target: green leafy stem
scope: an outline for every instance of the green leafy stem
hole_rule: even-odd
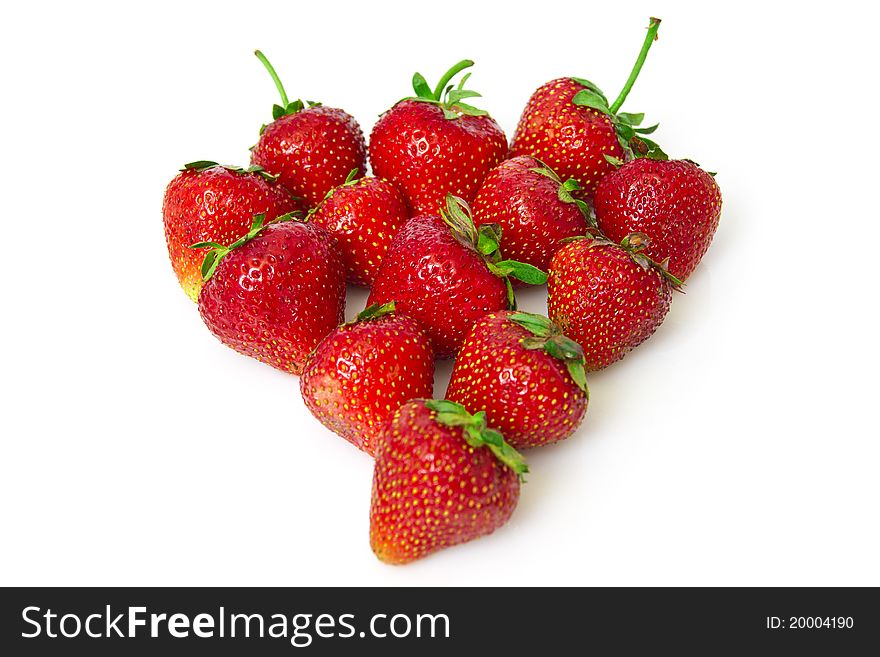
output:
[[[510,276],[530,285],[541,285],[547,282],[547,274],[531,264],[502,258],[501,249],[501,227],[496,224],[484,224],[477,228],[474,224],[470,207],[464,199],[447,193],[445,206],[440,209],[441,216],[459,242],[466,247],[475,251],[483,257],[490,271],[497,276],[504,279],[507,290],[509,307],[516,310],[516,301]]]
[[[356,316],[354,323],[375,320],[386,316],[392,314],[396,311],[396,301],[392,301],[384,304],[373,304],[367,307]]]
[[[254,174],[258,175],[269,182],[273,182],[277,180],[278,174],[271,174],[262,167],[258,165],[253,165],[246,168],[238,166],[228,165],[221,165],[213,161],[202,160],[185,164],[181,171],[195,171],[200,172],[208,170],[212,168],[219,167],[234,173],[243,174]]]
[[[576,205],[591,226],[596,226],[596,219],[588,204],[584,201],[572,194],[583,189],[576,179],[569,179],[563,182],[555,171],[543,162],[534,158],[542,165],[531,169],[532,172],[540,174],[554,181],[558,186],[557,196],[559,200],[565,203]]]
[[[585,358],[582,347],[578,343],[564,335],[560,327],[545,316],[522,312],[518,312],[509,316],[510,320],[529,331],[532,335],[521,340],[520,344],[525,348],[531,350],[542,350],[551,356],[564,362],[568,372],[575,384],[589,397],[589,390],[587,385],[585,365]]]
[[[528,471],[528,467],[523,457],[505,441],[502,434],[498,431],[488,427],[486,412],[482,411],[472,415],[460,404],[446,400],[426,400],[425,406],[436,413],[436,420],[441,424],[452,427],[462,427],[464,440],[473,448],[488,447],[495,457],[518,475],[521,481],[525,481],[524,476]]]
[[[590,228],[587,235],[565,238],[559,241],[565,243],[582,240],[589,240],[595,244],[623,248],[634,262],[645,270],[653,269],[659,272],[661,276],[667,280],[676,291],[683,292],[684,283],[668,270],[669,261],[668,257],[659,262],[652,259],[645,252],[650,244],[649,236],[640,232],[629,233],[618,245],[606,237],[597,229]]]
[[[300,99],[290,101],[283,85],[275,69],[264,54],[259,50],[255,50],[255,55],[267,70],[273,81],[279,93],[281,100],[281,105],[274,104],[272,110],[273,119],[276,120],[284,116],[295,114],[303,109],[306,105],[310,106],[316,106],[321,104],[316,102],[307,100],[305,103]],[[262,126],[260,133],[262,133],[266,126]]]
[[[631,90],[645,62],[648,52],[656,40],[661,20],[651,17],[646,36],[636,61],[625,84],[614,102],[610,103],[599,87],[587,79],[573,77],[574,81],[585,87],[573,97],[572,102],[577,105],[589,107],[605,114],[611,119],[622,148],[628,157],[644,157],[665,161],[668,157],[658,144],[645,136],[653,133],[659,124],[646,127],[640,127],[644,119],[644,113],[627,113],[619,111]],[[606,160],[618,167],[618,159],[606,154]]]
[[[446,118],[451,120],[458,119],[461,115],[476,116],[485,116],[487,112],[472,105],[461,101],[469,98],[482,97],[479,93],[464,87],[471,74],[470,72],[464,75],[457,86],[450,83],[454,77],[464,70],[474,65],[473,60],[462,60],[450,68],[441,78],[433,90],[431,88],[422,74],[417,72],[413,75],[412,84],[415,95],[404,100],[412,100],[434,104],[441,108]]]
[[[187,247],[195,250],[204,249],[209,249],[202,263],[201,274],[203,282],[207,282],[213,275],[220,261],[232,251],[255,239],[265,229],[265,213],[260,213],[253,217],[251,226],[247,233],[234,242],[227,246],[211,241],[198,242]],[[288,213],[275,219],[272,223],[279,223],[289,221],[300,221],[299,213]]]

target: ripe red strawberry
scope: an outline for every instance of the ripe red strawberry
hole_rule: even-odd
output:
[[[398,409],[380,436],[376,454],[370,516],[370,542],[375,555],[386,563],[405,564],[440,550],[487,535],[507,522],[516,507],[520,490],[520,477],[528,470],[521,456],[505,443],[501,433],[486,426],[486,413],[469,414],[461,405],[449,401],[413,400]]]
[[[546,317],[529,313],[504,311],[486,315],[476,323],[466,337],[454,366],[446,395],[448,400],[460,403],[466,408],[485,410],[489,423],[501,432],[509,444],[517,448],[528,448],[557,442],[570,436],[581,423],[586,412],[589,398],[586,380],[584,355],[580,345],[563,335],[560,329]]]
[[[585,234],[589,226],[589,210],[583,201],[574,198],[571,193],[580,189],[579,185],[573,178],[563,183],[553,171],[530,156],[520,156],[503,162],[488,174],[472,205],[474,223],[478,226],[489,223],[496,223],[501,227],[505,254],[509,257],[546,271],[553,255],[561,245],[561,239]]]
[[[463,60],[450,69],[432,92],[421,74],[415,73],[413,84],[416,96],[402,100],[381,116],[373,129],[370,140],[370,159],[374,174],[395,182],[404,193],[414,214],[432,214],[437,212],[448,192],[471,202],[487,173],[507,155],[506,137],[496,122],[484,111],[461,101],[480,94],[463,88],[470,74],[465,75],[457,87],[449,85],[450,80],[461,71],[473,65],[473,61]]]
[[[477,230],[473,224],[467,203],[450,195],[441,216],[425,215],[412,218],[393,239],[372,288],[367,304],[382,304],[395,301],[399,312],[412,316],[419,321],[431,338],[438,358],[449,358],[457,352],[465,335],[475,321],[488,312],[513,307],[515,302],[509,276],[534,284],[546,282],[546,275],[532,266],[510,260],[501,260],[497,227],[486,225]]]
[[[301,204],[285,189],[275,182],[275,177],[267,173],[260,167],[245,169],[239,167],[221,166],[214,162],[200,161],[187,164],[166,188],[163,204],[163,219],[166,242],[173,269],[186,294],[195,301],[202,286],[200,269],[204,256],[187,248],[195,242],[209,241],[230,244],[248,232],[255,214],[265,214],[268,222],[284,214],[303,210]]]
[[[580,344],[583,350],[588,371],[599,370],[619,360],[653,334],[669,310],[673,289],[681,283],[644,254],[648,239],[645,235],[636,233],[628,236],[620,246],[600,237],[574,239],[557,252],[551,263],[548,281],[548,315],[566,334]]]
[[[649,236],[650,244],[644,252],[656,261],[668,260],[668,271],[683,281],[692,273],[709,247],[719,222],[722,201],[720,190],[713,176],[687,160],[669,160],[637,159],[625,164],[604,178],[597,189],[594,201],[597,221],[600,228],[609,239],[618,241],[631,232],[641,232]]]
[[[644,118],[643,114],[618,113],[641,69],[648,51],[656,36],[660,20],[652,17],[644,44],[630,76],[616,100],[611,104],[595,84],[585,79],[572,77],[556,79],[541,86],[531,97],[522,115],[511,144],[512,155],[532,155],[548,165],[563,179],[575,179],[580,185],[585,197],[591,197],[600,179],[614,169],[606,156],[619,161],[631,155],[630,142],[637,135],[651,134],[657,126],[638,128]],[[659,151],[657,145],[643,137],[638,137],[639,143],[648,146],[652,152]]]
[[[368,287],[372,285],[381,262],[393,237],[409,217],[406,200],[394,184],[381,178],[367,177],[354,180],[357,170],[352,170],[349,179],[342,185],[332,190],[311,214],[311,221],[323,227],[335,238],[346,269],[347,280],[352,283]]]
[[[232,349],[284,371],[299,375],[309,354],[320,341],[344,320],[345,287],[343,266],[326,231],[316,225],[295,221],[288,215],[265,227],[263,215],[257,215],[248,234],[228,247],[212,242],[191,245],[195,249],[211,248],[205,256],[202,271],[205,283],[199,296],[199,309],[204,322],[215,336]]]
[[[256,50],[256,55],[268,70],[281,96],[282,104],[273,106],[273,122],[261,128],[259,140],[252,150],[251,162],[279,176],[279,182],[311,206],[318,204],[331,189],[345,182],[348,172],[357,168],[359,177],[366,173],[366,146],[360,126],[354,118],[342,110],[328,107],[309,101],[307,106],[300,100],[290,101],[274,69],[262,53]]]
[[[342,325],[323,340],[309,359],[300,381],[303,398],[310,411],[322,424],[369,454],[373,455],[379,434],[393,413],[409,399],[433,396],[434,358],[430,340],[414,319],[394,313],[394,303],[382,306],[371,306],[359,314],[355,322]]]

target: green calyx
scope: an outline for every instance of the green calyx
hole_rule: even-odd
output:
[[[544,163],[538,160],[542,166],[533,168],[532,167],[531,171],[549,178],[555,182],[559,187],[557,193],[558,199],[564,203],[575,204],[588,221],[591,226],[596,226],[596,219],[588,204],[572,194],[582,189],[579,183],[574,179],[570,179],[564,182],[560,178],[557,173]]]
[[[539,285],[546,283],[547,274],[534,266],[517,261],[502,258],[500,246],[501,240],[501,228],[496,224],[485,224],[475,228],[470,207],[465,200],[447,193],[445,207],[440,207],[440,215],[451,230],[456,239],[464,246],[475,251],[482,256],[491,272],[505,281],[510,309],[516,309],[516,302],[510,278],[510,276],[528,284]]]
[[[412,83],[415,96],[406,98],[403,100],[411,100],[433,104],[441,108],[446,118],[450,120],[458,119],[461,115],[474,116],[483,116],[489,113],[462,101],[469,98],[473,98],[482,96],[478,92],[463,88],[471,74],[470,72],[464,75],[457,86],[451,83],[452,79],[462,71],[474,65],[473,60],[462,60],[449,69],[442,77],[434,89],[432,90],[423,75],[417,72],[413,75]]]
[[[273,182],[277,180],[278,176],[270,173],[262,167],[258,165],[254,165],[244,168],[239,166],[225,165],[221,165],[213,161],[196,161],[185,164],[181,171],[194,171],[201,172],[216,167],[220,167],[231,172],[241,174],[256,174],[269,182]]]
[[[255,239],[265,228],[265,213],[254,215],[250,230],[243,236],[228,246],[223,245],[216,242],[201,242],[190,245],[189,249],[209,249],[205,256],[201,268],[201,274],[203,282],[207,282],[214,273],[220,261],[232,251]],[[289,221],[297,221],[301,220],[299,213],[289,213],[276,218],[273,223],[279,223]]]
[[[532,335],[521,340],[520,344],[525,348],[531,350],[542,350],[551,356],[564,362],[571,378],[579,388],[589,396],[589,392],[586,378],[585,359],[582,347],[576,342],[565,336],[559,326],[545,316],[522,312],[518,312],[509,316],[509,320],[528,330]]]
[[[328,190],[320,203],[316,206],[310,209],[307,214],[307,219],[319,210],[323,203],[330,199],[337,190],[355,185],[362,178],[357,178],[360,172],[358,168],[354,168],[349,173],[343,183]]]
[[[575,241],[588,240],[597,245],[612,246],[622,248],[627,252],[632,260],[645,270],[653,269],[659,272],[672,286],[674,290],[682,292],[684,283],[668,270],[669,257],[659,262],[653,260],[644,252],[650,244],[650,239],[646,234],[639,232],[630,233],[618,244],[614,243],[596,229],[590,229],[587,235],[561,239],[560,242],[566,243]]]
[[[300,99],[290,101],[282,83],[274,68],[267,58],[260,50],[256,50],[254,54],[260,61],[266,69],[271,77],[281,98],[281,104],[275,104],[272,109],[273,121],[285,116],[295,114],[307,106],[319,106],[321,103],[306,100],[305,103]],[[261,135],[266,127],[264,124],[259,131]]]
[[[644,252],[650,244],[650,239],[646,234],[639,232],[633,232],[624,237],[620,244],[630,255],[633,261],[645,269],[655,269],[660,272],[662,276],[668,280],[676,290],[680,291],[684,283],[668,271],[669,257],[659,262],[653,260]]]
[[[613,123],[620,145],[629,159],[643,157],[660,160],[669,159],[658,144],[645,136],[653,133],[659,124],[646,127],[640,127],[644,119],[644,113],[628,113],[619,111],[635,82],[643,66],[650,49],[656,39],[661,19],[651,17],[644,42],[629,77],[614,102],[610,104],[604,93],[592,82],[582,78],[572,77],[571,79],[585,87],[573,97],[572,102],[576,105],[589,107],[607,115]],[[619,167],[613,160],[620,161],[607,155],[605,159]]]
[[[497,459],[516,473],[521,481],[525,481],[524,476],[528,471],[528,467],[523,458],[515,449],[505,442],[500,432],[487,426],[487,418],[484,410],[472,415],[460,404],[446,400],[426,400],[425,406],[436,413],[436,420],[441,424],[452,427],[461,427],[466,441],[472,448],[488,447]]]
[[[353,323],[375,320],[394,313],[396,309],[396,301],[392,301],[384,304],[372,304],[359,313]]]
[[[698,168],[702,168],[700,164],[693,160],[688,158],[681,158],[681,160],[690,164]],[[706,171],[707,174],[714,178],[718,175],[718,172]]]

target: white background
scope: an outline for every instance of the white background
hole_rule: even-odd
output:
[[[206,3],[18,3],[6,7],[0,28],[2,216],[2,453],[0,457],[0,584],[232,585],[431,584],[737,585],[880,585],[877,396],[877,205],[876,30],[880,15],[866,3],[760,3],[726,11],[706,2],[516,3],[236,2]],[[656,336],[619,364],[591,377],[592,401],[584,427],[563,445],[528,454],[532,472],[512,521],[495,535],[401,568],[377,562],[367,543],[372,461],[312,420],[299,397],[298,380],[227,350],[208,333],[167,263],[160,212],[163,189],[182,163],[202,158],[243,164],[277,96],[252,50],[260,46],[276,65],[291,94],[346,108],[368,132],[379,113],[406,94],[416,67],[432,82],[463,56],[478,60],[471,82],[509,136],[530,93],[543,82],[564,75],[588,76],[613,97],[628,74],[651,14],[663,17],[658,41],[625,108],[662,122],[657,135],[667,151],[717,171],[725,203],[716,241]],[[523,296],[526,309],[544,309],[541,292]],[[450,367],[441,365],[436,393],[442,395]],[[361,308],[365,294],[350,296],[349,316]]]

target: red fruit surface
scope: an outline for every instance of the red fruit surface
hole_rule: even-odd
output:
[[[434,356],[430,341],[414,318],[392,314],[340,326],[322,341],[309,359],[300,381],[302,394],[308,408],[322,424],[372,456],[379,434],[393,413],[404,403],[414,398],[433,397]]]
[[[418,320],[430,337],[438,358],[449,358],[457,352],[467,332],[476,320],[486,313],[508,308],[508,300],[505,282],[489,270],[483,257],[457,240],[443,220],[437,215],[422,215],[410,219],[392,240],[369,295],[368,305],[396,302],[398,312],[411,316]]]
[[[374,174],[392,181],[403,191],[414,214],[437,213],[448,192],[471,202],[488,172],[507,155],[506,137],[496,122],[489,116],[471,116],[463,114],[454,119],[447,119],[440,107],[429,103],[405,99],[383,114],[373,129],[370,140],[370,160]]]
[[[585,239],[568,243],[556,253],[551,263],[548,281],[548,313],[550,318],[561,327],[565,334],[583,347],[587,371],[599,370],[619,360],[653,334],[665,317],[672,302],[672,284],[654,267],[645,268],[633,261],[631,255],[621,247],[607,242]]]
[[[392,238],[409,217],[406,200],[394,184],[387,180],[371,177],[365,177],[334,189],[311,216],[311,221],[323,227],[335,238],[346,269],[347,280],[352,283],[368,287],[372,285]]]
[[[408,563],[444,548],[463,543],[491,533],[508,521],[519,499],[520,484],[516,473],[497,459],[487,447],[471,447],[464,438],[462,428],[447,426],[436,421],[437,413],[426,407],[423,400],[414,400],[400,407],[382,433],[377,446],[370,517],[370,540],[373,551],[384,562],[395,564]]]
[[[257,173],[235,171],[218,165],[202,170],[190,169],[180,172],[170,183],[165,192],[162,211],[166,242],[173,269],[182,287],[188,296],[196,301],[202,286],[200,268],[205,254],[188,248],[191,244],[210,241],[228,245],[247,233],[256,214],[265,214],[267,223],[284,214],[304,209],[287,190]]]
[[[471,207],[475,225],[495,223],[501,226],[505,257],[532,265],[546,272],[553,255],[560,246],[560,239],[586,234],[589,224],[584,214],[574,202],[565,202],[559,198],[559,182],[533,170],[543,168],[542,163],[529,156],[520,156],[503,162],[488,174]]]
[[[543,85],[531,96],[517,126],[511,145],[512,156],[530,155],[544,162],[564,180],[571,178],[579,183],[585,198],[591,197],[601,179],[615,168],[604,158],[605,154],[623,160],[624,153],[609,115],[587,106],[576,105],[571,101],[578,92],[588,88],[571,78],[559,78]]]
[[[597,223],[605,235],[615,242],[633,232],[645,233],[651,239],[645,253],[658,262],[669,257],[668,268],[671,273],[683,281],[692,273],[709,247],[719,222],[722,203],[720,189],[712,176],[690,161],[684,160],[659,161],[648,159],[637,159],[625,164],[604,178],[597,189],[594,201]]]
[[[503,311],[486,315],[474,324],[467,336],[457,357],[445,398],[459,403],[472,411],[486,410],[489,424],[500,431],[511,446],[518,448],[535,447],[559,441],[571,435],[583,420],[588,404],[588,393],[580,389],[567,370],[566,363],[542,350],[525,348],[521,341],[533,337],[532,333],[510,319],[514,311]]]
[[[279,176],[279,182],[297,196],[303,198],[310,207],[317,205],[331,189],[345,182],[348,174],[356,168],[360,177],[366,173],[366,149],[363,134],[356,120],[341,109],[315,105],[281,117],[264,127],[259,139],[252,151],[251,162]]]
[[[318,226],[296,222],[269,224],[256,238],[233,250],[220,260],[213,275],[204,285],[199,297],[199,309],[204,322],[215,336],[232,349],[284,371],[299,375],[309,354],[319,342],[343,321],[345,297],[344,269],[327,232]]]

